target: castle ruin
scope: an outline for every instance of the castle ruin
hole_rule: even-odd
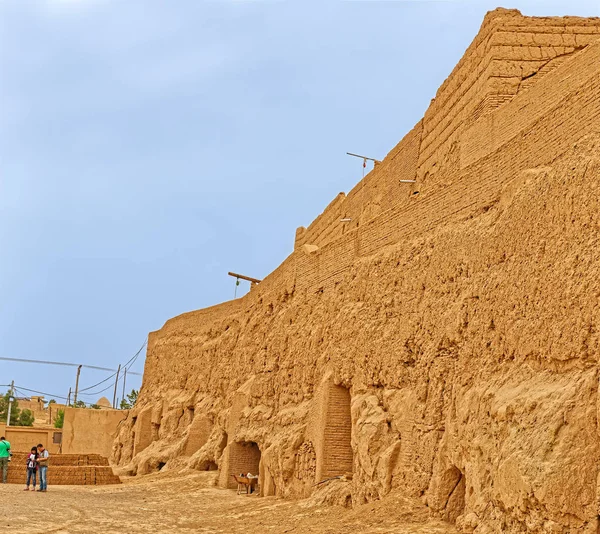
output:
[[[257,473],[261,494],[293,498],[321,496],[324,501],[355,505],[378,499],[395,490],[423,501],[431,511],[468,533],[598,533],[600,440],[598,384],[600,345],[600,19],[523,17],[518,11],[499,9],[487,15],[478,35],[436,95],[423,118],[350,193],[338,195],[310,226],[296,230],[294,252],[243,298],[175,317],[150,335],[143,384],[138,403],[121,426],[112,461],[133,473],[144,474],[170,464],[219,471],[219,486],[235,487],[232,473]]]

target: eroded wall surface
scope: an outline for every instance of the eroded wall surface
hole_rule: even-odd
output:
[[[230,486],[232,469],[254,469],[258,461],[261,494],[296,498],[323,493],[334,502],[361,504],[396,490],[424,500],[432,512],[456,524],[463,532],[494,533],[598,532],[598,412],[600,162],[600,19],[527,18],[514,11],[498,10],[487,16],[480,32],[413,131],[347,195],[339,196],[311,226],[297,230],[295,251],[260,284],[242,299],[175,317],[149,337],[144,381],[138,404],[122,425],[113,452],[114,461],[139,475],[178,461],[200,469],[219,466],[221,487]],[[352,218],[352,225],[339,225],[341,217]]]

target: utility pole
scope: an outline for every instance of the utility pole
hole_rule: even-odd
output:
[[[125,366],[124,372],[123,385],[122,398],[124,401],[125,397],[126,379],[127,375],[127,369]]]
[[[69,388],[68,396],[67,398],[67,402],[66,406],[68,407],[70,406],[70,402],[72,390],[73,389]]]
[[[14,400],[14,379],[11,383],[11,386],[9,394],[9,400],[7,412],[7,416],[6,427],[10,427],[10,421],[12,408],[12,404]]]
[[[114,391],[113,400],[113,408],[116,408],[116,403],[117,389],[121,365],[119,364],[116,376]]]
[[[83,365],[79,365],[77,369],[76,382],[74,396],[74,401],[73,403],[75,407],[77,407],[77,403],[78,389],[80,374],[82,366]]]

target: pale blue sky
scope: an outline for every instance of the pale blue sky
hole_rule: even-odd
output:
[[[477,32],[486,11],[498,6],[492,1],[225,2],[132,0],[0,0],[0,356],[68,361],[113,368],[131,358],[151,330],[159,329],[169,317],[233,298],[234,282],[226,273],[232,270],[263,278],[292,251],[295,227],[309,224],[340,191],[349,191],[361,176],[361,162],[344,155],[348,150],[382,158],[422,116],[429,102]],[[64,396],[74,383],[75,370],[0,362],[0,385],[14,379],[18,385]],[[600,1],[512,1],[526,15],[563,15],[600,16]],[[107,377],[107,373],[83,370],[82,388]],[[142,357],[134,368],[142,371]]]

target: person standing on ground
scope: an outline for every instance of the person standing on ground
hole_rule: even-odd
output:
[[[10,460],[10,444],[3,435],[0,439],[0,469],[2,472],[2,483],[7,484],[8,468],[8,463]]]
[[[29,490],[30,482],[32,482],[32,491],[35,491],[38,465],[37,463],[38,453],[36,447],[32,447],[27,459],[27,479],[25,492]]]
[[[37,460],[39,468],[39,475],[40,483],[39,492],[47,492],[47,476],[49,453],[44,447],[43,444],[38,444],[37,448],[38,452],[38,456]]]

